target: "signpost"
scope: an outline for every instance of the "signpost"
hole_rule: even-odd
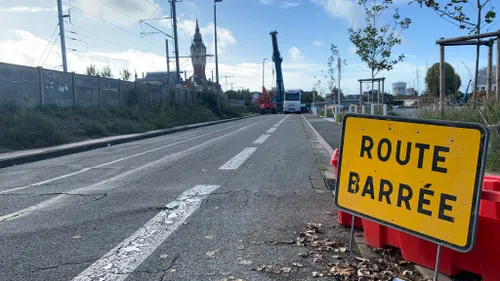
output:
[[[438,244],[438,256],[442,245],[461,252],[469,251],[474,247],[477,227],[480,197],[489,133],[485,127],[475,124],[393,117],[374,115],[348,114],[344,117],[335,200],[336,207],[347,212],[408,233]]]

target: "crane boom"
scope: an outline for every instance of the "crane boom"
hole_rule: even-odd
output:
[[[283,60],[281,56],[278,48],[277,35],[278,31],[271,31],[270,34],[272,38],[273,52],[272,59],[275,65],[276,75],[276,81],[277,95],[275,100],[276,108],[279,113],[283,112],[283,101],[285,90],[283,81],[282,68],[281,64]]]

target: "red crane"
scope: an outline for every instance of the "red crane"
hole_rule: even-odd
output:
[[[262,92],[260,96],[257,100],[256,104],[260,106],[261,114],[269,113],[276,114],[277,112],[275,105],[272,101],[271,97],[263,86],[262,91]]]

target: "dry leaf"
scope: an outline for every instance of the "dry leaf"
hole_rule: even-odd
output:
[[[206,256],[210,257],[211,258],[215,257],[217,250],[212,251],[206,252]]]
[[[251,265],[252,263],[252,261],[244,259],[241,260],[240,261],[239,259],[238,264],[243,265]]]
[[[322,277],[323,275],[324,274],[316,271],[313,271],[312,274],[313,277]]]
[[[303,267],[303,264],[294,262],[294,263],[291,264],[294,266],[299,267]]]
[[[308,253],[299,253],[299,256],[302,257],[307,257],[308,255]]]

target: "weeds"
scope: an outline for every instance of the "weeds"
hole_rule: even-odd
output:
[[[51,106],[35,109],[24,109],[9,105],[0,108],[0,152],[15,150],[46,147],[93,138],[123,134],[138,133],[152,130],[163,129],[181,125],[218,120],[219,119],[207,105],[194,104],[189,106],[169,106],[164,105],[144,106],[135,105],[124,108],[60,108]],[[239,116],[239,113],[229,108],[223,107],[223,117],[232,117]]]
[[[423,110],[419,113],[421,118],[430,119],[435,119],[466,122],[477,123],[483,124],[489,127],[490,131],[490,141],[487,158],[487,164],[486,166],[487,170],[494,172],[500,172],[500,104],[496,103],[489,104],[485,103],[471,103],[470,105],[445,109],[442,114],[437,110]]]

